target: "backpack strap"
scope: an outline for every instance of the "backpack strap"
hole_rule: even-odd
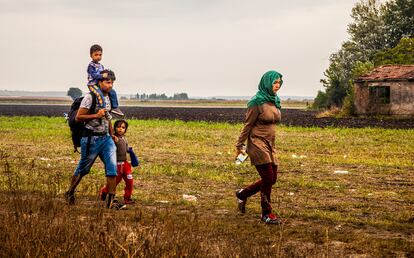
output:
[[[89,114],[93,114],[97,113],[95,112],[97,100],[97,97],[95,93],[91,91],[89,92],[92,98],[91,108],[90,106],[89,110]],[[91,134],[89,133],[87,137],[88,138],[87,141],[86,151],[86,155],[89,155],[90,150],[91,138]],[[100,122],[101,123],[102,123],[101,119]],[[87,129],[85,128],[85,130],[89,130]]]
[[[89,110],[89,114],[93,114],[97,113],[95,112],[97,101],[97,96],[94,92],[90,91],[89,93],[90,93],[92,97],[92,101],[91,106]],[[99,123],[102,124],[102,119],[101,120],[100,118]]]
[[[91,114],[94,114],[95,112],[96,106],[96,102],[97,102],[95,93],[94,93],[91,91],[89,92],[92,97],[92,101],[91,106],[89,110],[90,115]]]

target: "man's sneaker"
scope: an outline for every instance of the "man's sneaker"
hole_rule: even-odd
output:
[[[111,204],[110,209],[121,210],[126,209],[127,206],[125,204],[118,202],[120,201],[114,200],[113,200]]]
[[[113,109],[110,111],[113,116],[117,118],[122,118],[126,115],[118,108],[114,108],[116,109]]]
[[[133,199],[129,198],[125,199],[124,200],[124,204],[129,205],[134,205],[136,203]]]
[[[237,201],[238,205],[238,209],[241,213],[245,213],[245,208],[247,201],[247,199],[242,199],[239,197],[241,192],[244,189],[239,189],[241,190],[237,190],[236,193]]]
[[[74,193],[72,193],[69,191],[68,191],[64,193],[64,196],[68,204],[72,205],[75,204],[75,197]]]
[[[103,186],[99,191],[99,197],[101,201],[105,201],[107,196],[107,193],[103,191],[106,187],[107,186]]]
[[[262,215],[261,219],[264,223],[269,224],[274,224],[278,225],[283,223],[282,222],[275,214],[269,213],[271,214],[263,215]]]

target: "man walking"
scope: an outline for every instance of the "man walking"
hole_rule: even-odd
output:
[[[108,196],[106,204],[106,208],[114,208],[118,209],[122,207],[119,203],[114,202],[114,198],[116,190],[116,178],[117,174],[116,159],[116,147],[111,137],[113,131],[111,122],[106,115],[111,108],[108,93],[112,90],[113,84],[116,78],[114,72],[110,70],[104,70],[100,73],[107,74],[97,82],[105,98],[106,107],[101,109],[96,106],[94,110],[90,110],[92,106],[94,96],[89,93],[83,98],[76,116],[76,122],[85,122],[85,128],[81,142],[81,158],[75,171],[72,177],[68,191],[65,193],[65,197],[69,204],[75,204],[75,190],[83,177],[88,174],[98,155],[105,165],[105,173],[107,180],[108,192]]]

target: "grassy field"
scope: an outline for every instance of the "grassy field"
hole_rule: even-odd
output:
[[[0,249],[4,257],[18,256],[155,257],[187,256],[192,257],[377,257],[414,257],[414,130],[360,129],[277,127],[277,141],[280,172],[272,193],[273,208],[285,221],[281,226],[265,225],[259,221],[260,203],[258,195],[249,199],[245,216],[237,213],[234,191],[258,179],[258,174],[250,164],[234,165],[234,145],[242,124],[237,124],[147,120],[131,120],[127,138],[141,159],[142,166],[134,171],[134,197],[139,202],[127,210],[115,211],[104,209],[97,196],[98,189],[105,181],[102,162],[97,162],[90,173],[81,183],[76,194],[78,203],[74,206],[67,206],[62,197],[80,154],[73,153],[68,127],[61,118],[29,117],[0,117],[0,232]],[[197,202],[184,201],[183,194],[197,196]],[[123,183],[117,188],[118,196],[122,196]],[[334,174],[335,170],[346,170],[349,174]]]

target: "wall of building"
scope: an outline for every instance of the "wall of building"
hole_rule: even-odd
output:
[[[364,82],[359,82],[361,83],[355,83],[354,86],[354,105],[356,114],[364,115],[368,113],[369,97],[368,83]]]
[[[391,90],[391,114],[404,115],[410,115],[414,116],[414,83],[412,80],[411,82],[407,81],[403,81],[401,82],[397,82],[392,85]]]
[[[414,116],[414,82],[406,81],[399,81],[395,82],[369,82],[355,83],[355,103],[356,114],[372,114],[395,115],[403,115]],[[369,88],[376,86],[390,86],[390,104],[376,104],[370,103]]]

